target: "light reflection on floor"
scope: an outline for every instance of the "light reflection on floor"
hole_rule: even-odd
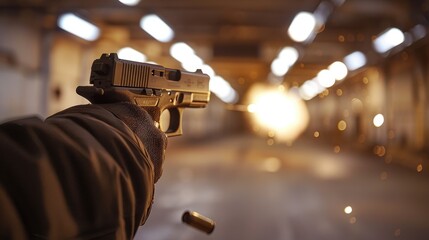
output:
[[[170,143],[163,177],[157,185],[155,201],[150,218],[144,227],[140,229],[135,239],[163,240],[169,239],[332,239],[427,239],[429,235],[429,176],[423,171],[419,172],[392,164],[386,164],[383,159],[373,154],[350,152],[344,146],[337,153],[334,147],[304,140],[296,142],[292,147],[276,144],[268,146],[266,140],[247,136],[242,136],[205,143],[185,144]],[[214,219],[217,225],[213,235],[207,235],[185,225],[180,222],[181,214],[188,209],[197,211]]]

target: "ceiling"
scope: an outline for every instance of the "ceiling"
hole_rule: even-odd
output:
[[[313,77],[335,60],[340,60],[349,53],[360,50],[377,57],[371,46],[371,39],[388,27],[397,27],[406,32],[418,23],[427,26],[429,3],[424,0],[323,0],[302,0],[298,1],[276,0],[143,0],[135,7],[126,6],[115,0],[0,0],[0,14],[13,14],[24,11],[32,11],[47,16],[57,16],[64,12],[74,12],[104,28],[114,27],[128,30],[131,41],[154,41],[151,37],[139,28],[139,21],[142,16],[149,13],[155,13],[171,26],[175,33],[174,42],[183,41],[194,47],[199,55],[214,68],[216,72],[230,82],[232,86],[242,92],[254,81],[266,81],[270,71],[270,64],[283,46],[294,46],[300,50],[300,58],[283,80],[290,84],[298,84]],[[287,35],[286,31],[294,16],[300,11],[314,12],[319,10],[329,13],[326,22],[312,41],[305,44],[294,43]],[[161,45],[168,50],[168,44]]]

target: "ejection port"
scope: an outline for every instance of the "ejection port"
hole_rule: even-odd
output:
[[[180,70],[175,70],[171,69],[173,70],[168,70],[167,75],[167,79],[170,80],[175,81],[179,81],[181,78],[181,74]]]

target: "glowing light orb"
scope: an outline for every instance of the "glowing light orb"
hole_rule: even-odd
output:
[[[248,94],[248,100],[249,104],[247,109],[250,114],[252,123],[254,129],[260,129],[257,131],[265,136],[269,133],[273,133],[274,137],[276,141],[293,142],[306,128],[309,121],[309,114],[305,103],[299,98],[291,94],[284,90],[275,87],[259,84],[255,84],[250,90]]]
[[[374,126],[377,127],[381,127],[384,123],[384,116],[382,114],[378,114],[374,117],[373,122]]]
[[[338,130],[342,131],[346,130],[347,126],[347,123],[343,120],[342,120],[338,122],[337,126]]]
[[[347,214],[351,214],[353,210],[351,206],[347,206],[346,208],[345,206],[344,212]]]

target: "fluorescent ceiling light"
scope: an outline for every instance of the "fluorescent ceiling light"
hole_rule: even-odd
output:
[[[366,59],[365,55],[361,52],[360,51],[356,51],[348,55],[344,58],[344,63],[347,67],[349,71],[352,71],[364,66],[366,63]]]
[[[283,59],[291,66],[295,64],[296,60],[298,60],[299,54],[297,50],[295,48],[291,47],[285,47],[280,51],[279,56],[279,58]]]
[[[202,59],[196,55],[194,50],[187,44],[183,42],[179,42],[174,44],[170,48],[170,55],[181,63],[183,68],[188,71],[192,72],[198,70],[196,69],[201,69],[205,74],[209,75],[210,79],[209,86],[211,91],[225,103],[235,103],[238,99],[238,94],[231,86],[227,81],[220,76],[215,75],[215,72],[212,67],[204,63]]]
[[[283,59],[289,66],[292,66],[297,60],[299,56],[299,54],[297,50],[295,48],[291,47],[284,47],[280,52],[278,56],[279,59]]]
[[[210,87],[210,91],[211,91],[218,97],[223,101],[227,103],[233,103],[238,100],[238,96],[236,92],[226,80],[219,76],[216,76],[211,79],[209,83]]]
[[[215,72],[212,67],[206,64],[204,64],[201,68],[201,69],[205,75],[206,74],[209,75],[209,76],[211,79],[215,77]]]
[[[174,36],[174,33],[172,29],[160,18],[157,15],[153,14],[152,14],[144,16],[141,20],[140,23],[141,28],[149,34],[156,39],[161,42],[168,42],[172,40]]]
[[[191,56],[195,55],[195,53],[193,49],[187,44],[183,42],[173,44],[170,48],[170,55],[174,58],[180,62],[186,62],[186,59]]]
[[[337,81],[342,80],[347,76],[348,72],[347,66],[343,63],[339,61],[337,61],[329,65],[328,69],[332,74],[335,78]]]
[[[118,57],[121,59],[140,62],[146,62],[147,58],[144,54],[134,49],[129,47],[127,47],[120,49],[118,52]]]
[[[288,33],[291,39],[297,42],[303,42],[309,39],[309,38],[313,33],[316,26],[316,20],[313,14],[308,12],[301,12],[296,15],[291,24],[288,30]]]
[[[405,37],[402,31],[396,28],[390,28],[381,34],[373,41],[373,45],[376,51],[380,53],[384,53],[397,46],[404,42],[405,38]]]
[[[129,6],[133,6],[137,5],[140,1],[141,0],[120,0],[118,1],[124,4]]]
[[[281,77],[285,75],[293,64],[296,62],[299,56],[298,52],[295,48],[291,47],[284,47],[279,53],[277,58],[272,61],[271,66],[271,70],[274,75],[278,77]]]
[[[57,23],[60,28],[77,36],[88,41],[92,41],[96,40],[99,36],[100,32],[99,28],[92,24],[71,13],[65,13],[67,14],[62,14],[58,19]]]
[[[317,82],[322,86],[326,88],[328,88],[334,85],[336,80],[333,74],[329,70],[325,69],[319,72],[316,78]]]
[[[204,63],[202,59],[196,55],[194,50],[187,44],[183,42],[173,44],[170,48],[170,55],[181,63],[183,68],[188,71],[194,71],[203,67]]]
[[[272,63],[271,66],[271,70],[275,76],[276,75],[277,77],[281,77],[285,75],[288,71],[290,67],[288,63],[288,62],[283,59],[276,58]]]
[[[203,60],[199,57],[196,55],[190,55],[186,60],[181,62],[182,67],[186,70],[189,71],[196,71],[197,69],[201,69],[204,64]]]
[[[325,89],[325,88],[318,84],[316,81],[312,80],[307,80],[299,89],[299,93],[302,99],[303,98],[305,100],[309,100],[313,98],[318,94],[324,91]]]

